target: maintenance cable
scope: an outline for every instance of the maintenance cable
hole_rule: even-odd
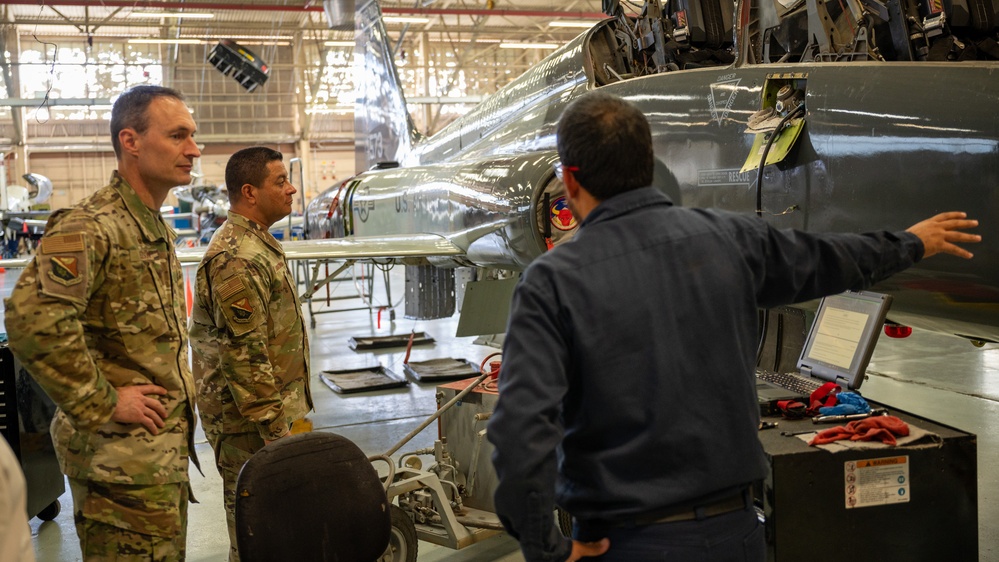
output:
[[[762,207],[762,186],[763,172],[769,152],[773,143],[783,130],[786,124],[793,118],[804,113],[804,105],[797,108],[783,117],[768,139],[763,152],[758,169],[758,173],[756,185],[756,213],[758,217],[762,217],[763,210]]]

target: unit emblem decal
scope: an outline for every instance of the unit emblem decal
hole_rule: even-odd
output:
[[[557,229],[561,231],[568,231],[576,228],[577,222],[570,210],[565,196],[561,196],[553,200],[550,206],[550,220],[552,225]]]

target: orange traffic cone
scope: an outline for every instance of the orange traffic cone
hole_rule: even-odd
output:
[[[186,302],[187,316],[190,318],[193,308],[193,296],[191,288],[189,276],[185,275],[185,298]]]

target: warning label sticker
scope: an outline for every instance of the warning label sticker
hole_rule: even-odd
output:
[[[866,460],[848,461],[844,463],[845,508],[849,509],[898,503],[906,503],[910,501],[910,483],[909,460],[908,456],[901,456]]]

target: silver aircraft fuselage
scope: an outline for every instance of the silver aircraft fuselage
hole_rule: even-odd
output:
[[[734,28],[736,63],[607,80],[604,42],[614,19],[600,22],[428,140],[411,143],[404,130],[384,135],[385,123],[358,121],[359,146],[371,160],[398,160],[400,167],[365,172],[326,192],[309,206],[310,238],[419,233],[462,233],[463,258],[440,260],[436,265],[468,265],[520,269],[546,250],[546,236],[556,244],[570,237],[576,226],[559,207],[561,186],[554,176],[556,122],[566,105],[581,94],[599,87],[633,102],[648,116],[653,132],[656,160],[655,185],[681,205],[752,213],[757,207],[757,167],[741,173],[757,135],[745,131],[750,118],[766,102],[768,80],[789,80],[802,87],[805,109],[803,129],[782,161],[762,168],[762,218],[776,226],[816,231],[900,230],[942,211],[961,210],[979,220],[984,242],[971,248],[976,257],[968,262],[951,256],[935,257],[873,288],[894,295],[891,321],[985,341],[999,340],[999,62],[815,62],[752,64],[742,44],[753,28],[742,17]],[[382,79],[381,88],[395,79],[393,68],[367,68]],[[361,94],[361,100],[377,103],[376,96]],[[742,1],[734,13],[747,11]],[[329,207],[338,192],[336,209]]]

